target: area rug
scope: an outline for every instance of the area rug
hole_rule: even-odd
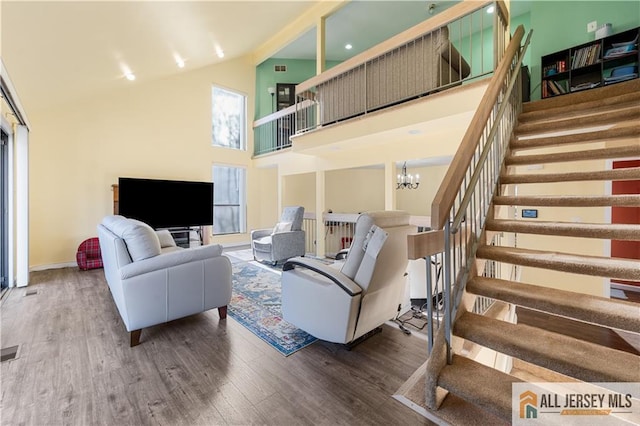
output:
[[[315,342],[316,338],[288,323],[282,319],[281,306],[281,293],[280,272],[254,261],[236,261],[232,263],[233,273],[233,285],[232,298],[227,312],[231,317],[284,355],[288,356],[301,349]],[[232,253],[227,253],[230,258],[235,257]]]

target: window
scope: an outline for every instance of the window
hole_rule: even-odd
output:
[[[220,165],[213,165],[213,171],[214,193],[214,218],[213,233],[216,235],[225,234],[242,233],[246,232],[246,199],[245,192],[246,172],[245,168]]]
[[[244,95],[214,86],[212,89],[212,142],[214,146],[224,147],[241,150],[246,150],[246,98]]]

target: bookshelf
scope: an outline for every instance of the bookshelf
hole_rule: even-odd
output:
[[[616,83],[638,77],[638,67],[640,60],[638,45],[640,31],[640,27],[632,29],[546,55],[541,57],[541,97],[546,98]]]

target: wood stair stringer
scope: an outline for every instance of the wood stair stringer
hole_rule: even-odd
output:
[[[551,288],[500,279],[476,276],[467,283],[466,290],[477,295],[500,300],[520,306],[589,323],[628,331],[640,334],[640,304]]]

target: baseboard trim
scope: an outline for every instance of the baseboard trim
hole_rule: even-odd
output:
[[[60,263],[43,265],[33,266],[29,268],[30,273],[31,272],[42,271],[52,269],[58,269],[70,267],[78,267],[77,262],[68,262],[64,263]]]

